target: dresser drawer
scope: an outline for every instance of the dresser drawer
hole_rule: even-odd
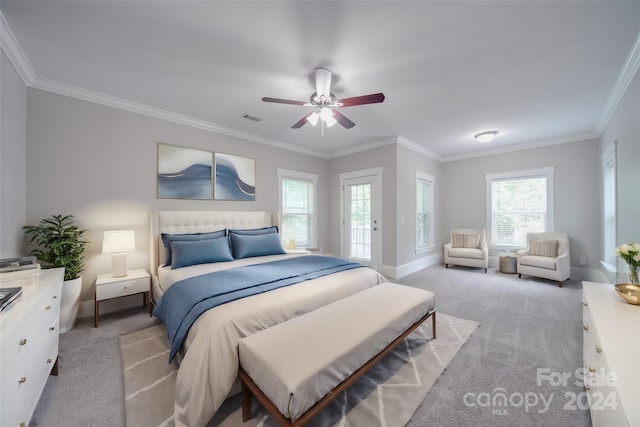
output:
[[[99,301],[112,298],[130,295],[149,291],[149,278],[137,278],[139,279],[126,280],[98,285],[96,287],[96,300]]]
[[[63,275],[62,269],[44,271],[35,284],[23,287],[23,296],[10,310],[5,317],[0,317],[0,360],[0,426],[13,426],[28,425],[50,372],[56,361],[58,349],[58,330],[60,297]]]

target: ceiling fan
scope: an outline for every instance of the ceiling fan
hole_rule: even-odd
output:
[[[356,124],[338,111],[337,108],[342,107],[346,107],[384,102],[385,97],[383,93],[379,93],[343,99],[338,100],[331,91],[331,79],[332,75],[331,71],[325,68],[315,68],[315,75],[316,91],[311,95],[309,102],[267,97],[263,97],[261,101],[268,102],[295,105],[310,107],[314,107],[313,111],[306,115],[292,126],[293,129],[298,129],[308,122],[315,126],[319,120],[328,127],[332,126],[337,122],[346,129],[353,128]]]

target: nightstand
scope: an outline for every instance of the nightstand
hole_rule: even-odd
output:
[[[119,277],[113,277],[111,273],[98,275],[96,279],[95,308],[95,327],[98,327],[99,321],[99,303],[104,300],[143,293],[143,306],[146,307],[150,289],[150,275],[145,269],[127,270],[127,276]]]

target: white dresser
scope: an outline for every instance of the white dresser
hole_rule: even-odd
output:
[[[640,425],[640,306],[627,304],[617,293],[613,285],[603,283],[583,282],[583,360],[585,372],[585,387],[587,391],[593,427],[636,427]]]
[[[23,427],[28,425],[50,373],[57,374],[58,341],[59,335],[58,328],[61,292],[64,268],[42,270],[38,279],[34,284],[22,286],[23,293],[19,300],[0,316],[0,427]]]

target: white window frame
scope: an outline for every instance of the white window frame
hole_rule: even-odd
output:
[[[416,196],[415,223],[415,248],[414,252],[416,255],[421,254],[426,252],[434,247],[435,213],[434,197],[435,189],[435,177],[417,170],[415,170]],[[421,182],[429,185],[431,190],[428,199],[430,200],[425,200],[431,208],[430,212],[428,212],[429,219],[429,223],[428,225],[429,229],[428,233],[429,237],[429,241],[425,243],[421,244],[418,241],[418,215],[420,214],[417,196],[418,186]]]
[[[602,236],[603,258],[600,263],[609,271],[613,273],[617,273],[617,261],[615,251],[617,244],[617,175],[616,143],[615,141],[607,147],[601,157],[602,165],[602,185],[603,189],[602,200],[603,210],[602,215]]]
[[[493,225],[492,182],[497,181],[546,177],[546,188],[547,190],[546,199],[545,232],[554,232],[554,214],[553,199],[555,166],[544,167],[495,173],[486,173],[486,205],[487,213],[486,217],[487,240],[489,245],[492,249],[503,250],[515,250],[523,247],[520,245],[506,245],[502,244],[498,245],[492,242],[494,234]]]
[[[309,231],[310,238],[308,244],[305,246],[299,246],[305,248],[317,248],[317,228],[318,218],[317,189],[318,175],[310,173],[299,171],[277,168],[278,178],[279,208],[280,222],[282,226],[285,216],[283,209],[283,196],[282,194],[283,180],[294,180],[310,182],[313,186],[313,203],[312,212],[310,215],[312,220],[310,221],[311,227]]]

